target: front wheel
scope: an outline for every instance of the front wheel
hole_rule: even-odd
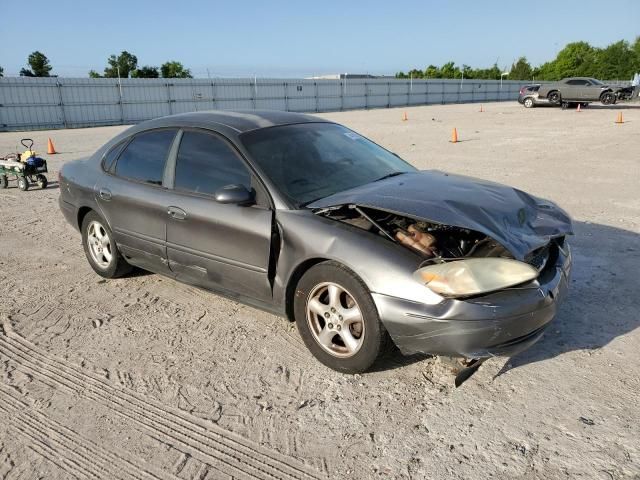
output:
[[[614,94],[610,92],[605,92],[601,97],[601,103],[605,105],[611,105],[615,103],[616,98]]]
[[[384,352],[390,344],[387,332],[380,321],[375,304],[367,288],[359,277],[341,264],[334,262],[322,262],[309,269],[300,280],[297,286],[294,301],[295,319],[302,339],[313,355],[323,364],[337,371],[351,374],[364,372],[371,367],[380,354]]]
[[[527,97],[524,101],[523,105],[524,105],[525,108],[532,108],[536,105],[531,97]]]
[[[0,175],[0,188],[4,189],[8,188],[8,180],[7,176],[3,174],[4,175]]]
[[[36,175],[36,178],[38,186],[42,189],[44,189],[46,188],[48,184],[48,180],[45,175],[41,174],[37,174],[39,175]]]
[[[105,278],[117,278],[129,272],[132,268],[121,255],[113,238],[113,234],[105,221],[96,213],[92,211],[85,216],[82,223],[82,240],[85,253],[90,265],[96,273]]]

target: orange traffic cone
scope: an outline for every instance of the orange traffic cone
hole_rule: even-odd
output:
[[[579,112],[581,111],[581,104],[579,103],[578,102],[577,109],[576,111]]]
[[[483,107],[483,105],[481,104],[479,112],[482,113],[484,112]]]
[[[615,123],[618,124],[623,124],[624,122],[622,112],[619,112]]]
[[[458,137],[457,130],[455,127],[452,132],[451,141],[451,143],[457,143],[458,141]]]
[[[52,140],[49,138],[48,137],[48,142],[47,153],[50,154],[55,154],[57,153],[54,147]]]
[[[407,121],[408,119],[407,112],[405,111],[403,116],[402,121]]]

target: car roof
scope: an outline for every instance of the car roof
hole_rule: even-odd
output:
[[[232,130],[237,134],[259,129],[282,125],[317,122],[325,122],[327,121],[310,115],[274,110],[240,110],[234,111],[213,110],[209,111],[192,112],[167,116],[143,122],[137,125],[139,130],[168,126],[191,126],[208,127],[218,129],[222,128]]]

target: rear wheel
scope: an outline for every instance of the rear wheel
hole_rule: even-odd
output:
[[[532,108],[536,105],[531,97],[526,97],[523,103],[523,104],[525,108]]]
[[[561,103],[561,99],[562,99],[560,92],[556,91],[553,91],[548,94],[548,100],[552,103],[557,104]]]
[[[92,211],[84,217],[81,228],[83,245],[87,259],[96,273],[105,278],[117,278],[129,272],[132,268],[121,255],[113,239],[113,235],[106,222],[96,213]]]
[[[30,186],[28,181],[26,177],[18,177],[18,186],[20,190],[24,191],[28,190],[29,186]]]
[[[48,181],[45,175],[41,174],[38,174],[36,177],[37,183],[41,189],[45,189],[47,187],[48,183]]]
[[[294,313],[300,334],[307,347],[318,360],[330,368],[345,373],[360,373],[370,368],[381,353],[385,351],[390,344],[387,332],[380,321],[375,305],[367,288],[359,277],[345,267],[335,262],[323,262],[309,269],[298,283],[294,300]]]

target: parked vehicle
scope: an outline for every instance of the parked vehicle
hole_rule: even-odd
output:
[[[538,91],[539,96],[546,99],[555,104],[560,104],[572,102],[583,103],[595,102],[598,101],[605,105],[615,104],[619,100],[627,100],[631,98],[634,90],[633,87],[621,87],[609,86],[594,78],[582,77],[566,78],[558,82],[547,84],[543,84]]]
[[[419,171],[394,154],[346,127],[311,116],[284,112],[252,111],[244,112],[200,112],[171,116],[144,122],[121,133],[86,160],[65,163],[60,174],[60,207],[67,220],[80,231],[88,263],[100,275],[109,279],[127,274],[133,265],[189,283],[295,320],[306,346],[325,365],[346,373],[364,372],[392,342],[405,354],[422,352],[478,359],[521,352],[539,339],[551,321],[567,291],[572,258],[566,236],[573,232],[570,217],[553,203],[500,184],[436,171]]]
[[[531,85],[527,85],[522,87],[519,92],[518,102],[523,105],[527,108],[533,108],[538,104],[542,102],[547,103],[545,99],[540,102],[538,92],[541,84],[533,84]]]

